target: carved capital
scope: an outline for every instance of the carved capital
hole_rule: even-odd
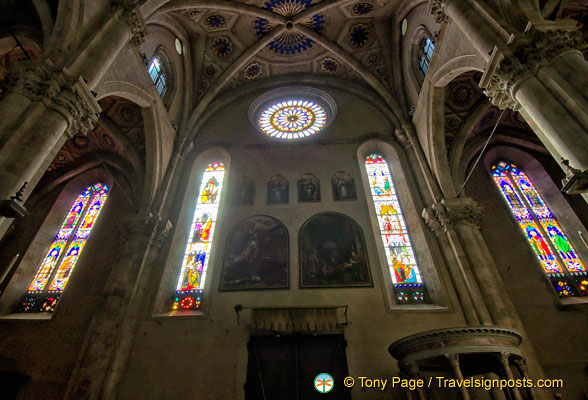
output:
[[[479,228],[481,219],[484,209],[475,201],[469,198],[444,200],[439,203],[434,203],[429,207],[425,208],[421,214],[427,226],[436,236],[447,231],[452,229],[457,225],[465,225]]]
[[[101,109],[85,84],[81,76],[76,83],[71,88],[63,90],[56,95],[48,106],[52,109],[60,113],[68,122],[68,126],[66,130],[66,135],[71,138],[77,135],[84,135],[89,130],[93,129],[99,113]]]
[[[528,31],[517,37],[508,45],[508,49],[501,49],[495,48],[490,61],[480,84],[487,96],[491,98],[491,103],[501,109],[509,108],[514,110],[518,110],[519,104],[515,97],[515,91],[521,82],[534,74],[538,66],[548,64],[556,57],[572,50],[577,50],[584,53],[588,52],[588,44],[583,41],[581,32],[576,29],[563,29],[541,30],[532,28]]]
[[[447,13],[446,6],[446,0],[429,0],[429,11],[434,17],[437,23],[444,23],[449,21],[449,17]]]
[[[135,216],[130,217],[118,224],[118,226],[122,242],[137,241],[141,242],[142,241],[146,242],[150,240],[153,245],[160,248],[165,242],[173,226],[169,220],[165,220],[158,216],[150,213],[149,215]]]
[[[570,30],[557,29],[542,31],[544,30],[531,29],[527,34],[530,38],[537,48],[539,56],[544,60],[548,61],[570,50],[577,50],[585,54],[588,50],[588,44],[583,39],[582,32],[576,29]]]
[[[444,200],[442,202],[446,209],[451,222],[455,224],[459,224],[471,226],[479,228],[484,209],[484,208],[475,201],[469,198]]]
[[[142,43],[145,39],[146,32],[145,23],[137,7],[143,2],[140,0],[111,0],[111,18],[116,14],[120,12],[120,19],[130,26],[131,38],[128,42],[129,46],[136,46]]]
[[[412,143],[409,136],[407,135],[406,128],[405,130],[403,126],[403,129],[397,128],[394,131],[394,136],[397,142],[404,148],[409,147]]]
[[[88,129],[93,129],[98,113],[102,110],[81,78],[72,77],[65,68],[61,69],[54,66],[51,60],[42,58],[29,61],[20,62],[15,64],[8,75],[9,82],[7,91],[19,93],[33,101],[42,101],[48,108],[60,113],[67,122],[66,134],[70,137],[86,133]]]
[[[44,96],[52,97],[61,91],[61,82],[57,79],[55,79],[60,72],[59,68],[55,67],[51,60],[45,58],[33,59],[35,60],[22,61],[11,64],[10,69],[6,74],[7,88],[7,92],[19,93],[33,101],[41,100]]]
[[[146,34],[146,29],[144,21],[137,9],[134,9],[125,11],[122,17],[129,26],[131,31],[131,38],[128,43],[131,46],[137,46],[144,42]]]

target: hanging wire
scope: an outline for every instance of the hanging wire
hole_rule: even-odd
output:
[[[103,160],[92,145],[90,140],[88,137],[87,141],[89,146],[98,160],[99,160],[101,164],[106,170],[112,178],[115,183],[119,186],[120,190],[131,206],[134,210],[136,214],[139,212],[129,197],[123,189],[122,185],[120,184],[116,178],[112,173]]]
[[[507,109],[503,109],[498,119],[493,128],[484,145],[472,167],[465,180],[461,187],[457,193],[456,197],[459,197],[461,193],[465,187],[482,156],[484,152],[495,132],[503,116]]]

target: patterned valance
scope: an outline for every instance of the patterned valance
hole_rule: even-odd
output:
[[[286,333],[324,331],[339,331],[338,326],[337,307],[313,307],[297,308],[294,307],[290,308],[253,308],[252,312],[251,327],[252,329]]]

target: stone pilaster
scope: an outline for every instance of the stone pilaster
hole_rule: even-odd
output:
[[[159,254],[159,249],[167,239],[172,227],[172,223],[155,215],[150,214],[146,216],[132,216],[118,224],[121,239],[120,258],[111,271],[104,292],[105,300],[100,312],[93,317],[75,368],[69,383],[65,399],[88,399],[109,398],[109,388],[115,387],[121,376],[125,364],[135,337],[137,327],[149,308],[150,296],[146,296],[146,287],[151,280],[152,267]]]

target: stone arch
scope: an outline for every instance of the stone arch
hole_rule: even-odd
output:
[[[454,181],[451,175],[451,170],[445,145],[445,94],[446,88],[454,79],[471,71],[483,71],[480,58],[476,56],[463,56],[452,60],[435,70],[429,81],[428,106],[430,112],[427,117],[429,127],[428,132],[428,136],[426,140],[429,153],[429,157],[433,170],[437,176],[441,188],[446,197],[455,197],[457,190],[454,185]]]
[[[99,94],[99,100],[109,96],[117,96],[128,100],[136,104],[141,107],[142,116],[144,124],[144,131],[146,151],[146,155],[145,164],[143,168],[146,172],[143,177],[141,199],[141,208],[150,203],[154,197],[158,186],[163,178],[166,160],[171,152],[171,148],[166,147],[164,135],[164,131],[171,128],[162,126],[163,116],[165,112],[151,93],[131,83],[120,81],[108,81],[100,84],[96,89]]]

